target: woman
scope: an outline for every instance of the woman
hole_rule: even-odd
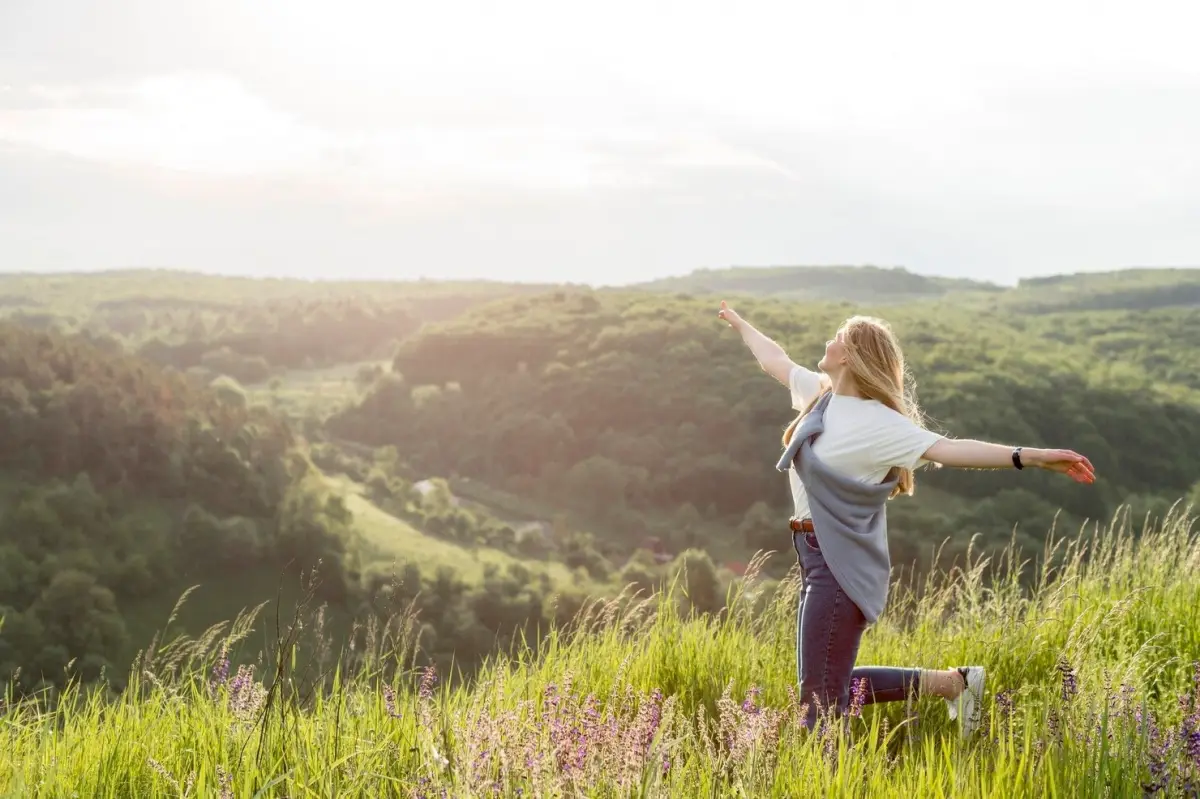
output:
[[[886,537],[886,500],[914,490],[914,469],[926,463],[969,468],[1019,468],[1034,466],[1062,473],[1081,483],[1093,483],[1095,473],[1088,459],[1072,451],[1014,447],[977,441],[949,439],[925,429],[916,401],[908,389],[908,372],[898,342],[884,321],[858,316],[847,320],[828,343],[816,373],[791,361],[785,351],[722,302],[718,316],[739,332],[763,370],[790,389],[793,408],[801,413],[783,432],[784,453],[777,466],[788,473],[795,509],[789,526],[804,575],[797,630],[798,666],[802,701],[810,703],[806,725],[812,728],[823,709],[843,714],[850,703],[852,690],[861,704],[906,700],[922,694],[945,698],[952,718],[961,717],[962,735],[969,735],[978,725],[985,680],[985,669],[975,666],[943,670],[854,666],[863,631],[876,620],[885,605],[891,572]]]

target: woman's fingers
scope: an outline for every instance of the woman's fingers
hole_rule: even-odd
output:
[[[1047,453],[1045,465],[1053,471],[1063,473],[1080,483],[1093,483],[1095,479],[1095,470],[1091,463],[1085,456],[1070,450],[1054,450]]]
[[[718,313],[718,317],[726,321],[732,326],[735,322],[737,318],[737,314],[728,306],[726,301],[721,301]]]
[[[1050,467],[1056,471],[1060,471],[1077,482],[1096,482],[1096,470],[1092,466],[1092,462],[1078,452],[1070,450],[1057,450],[1050,453]]]
[[[1093,469],[1091,462],[1084,456],[1074,451],[1067,450],[1065,453],[1069,458],[1091,470]]]
[[[1072,474],[1078,476],[1084,482],[1093,482],[1095,478],[1095,471],[1093,465],[1085,456],[1072,452],[1071,455],[1076,459],[1072,466]]]

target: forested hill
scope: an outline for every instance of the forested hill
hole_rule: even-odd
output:
[[[176,581],[199,581],[216,573],[233,574],[263,565],[297,562],[311,568],[324,558],[322,595],[333,599],[344,593],[343,539],[335,528],[338,511],[305,494],[303,481],[309,469],[287,424],[262,408],[249,407],[240,392],[211,390],[127,355],[98,348],[83,339],[0,323],[0,536],[0,675],[17,675],[25,689],[72,674],[93,681],[106,669],[121,684],[129,642],[124,607]]]
[[[1016,290],[1010,292],[1003,298],[1013,304],[1020,304],[1026,311],[1044,313],[1071,310],[1142,310],[1164,307],[1194,307],[1200,305],[1200,268],[1123,270],[1114,272],[1072,274],[1020,280]]]
[[[774,470],[779,434],[791,415],[786,391],[760,372],[737,335],[715,317],[720,295],[694,291],[422,282],[369,284],[247,280],[162,271],[132,271],[86,275],[0,275],[0,675],[18,674],[23,690],[78,674],[93,680],[105,667],[119,684],[132,651],[148,645],[184,589],[200,584],[184,626],[193,634],[275,596],[283,573],[322,565],[321,596],[346,624],[410,601],[421,609],[422,653],[443,666],[473,667],[500,647],[568,619],[590,593],[613,595],[630,582],[644,589],[683,574],[693,607],[713,611],[755,550],[786,548],[787,481]],[[1194,306],[1195,272],[1149,271],[1030,280],[1013,289],[957,287],[900,272],[837,270],[775,275],[785,282],[825,276],[832,299],[780,300],[778,291],[747,291],[735,306],[803,363],[815,364],[829,335],[849,313],[877,311],[894,323],[910,356],[923,403],[938,427],[953,435],[1078,448],[1094,461],[1101,480],[1086,488],[1042,472],[921,472],[916,496],[890,503],[895,564],[929,564],[933,550],[948,538],[947,559],[961,553],[977,531],[987,548],[1016,536],[1026,555],[1036,555],[1061,508],[1057,529],[1071,535],[1083,519],[1107,519],[1120,502],[1157,513],[1200,481],[1200,314]],[[874,306],[856,288],[885,276],[910,287],[879,283]],[[774,577],[789,565],[786,555],[767,566]]]
[[[925,276],[900,267],[886,268],[871,266],[781,266],[777,267],[739,267],[720,269],[700,269],[683,276],[660,279],[635,285],[630,288],[656,292],[735,295],[760,295],[789,300],[840,300],[858,302],[890,303],[941,297],[952,291],[1001,291],[999,287],[986,282]]]
[[[1193,307],[1200,304],[1200,268],[1129,269],[1116,271],[1064,274],[1019,280],[1015,287],[1005,287],[986,282],[921,275],[899,267],[747,267],[696,270],[686,275],[646,282],[629,287],[645,291],[731,297],[750,295],[787,301],[837,301],[885,306],[952,297],[956,303],[998,312],[1047,313],[1076,310],[1141,310],[1165,307]]]
[[[777,527],[786,513],[786,484],[774,470],[779,432],[791,415],[786,391],[760,372],[738,337],[715,318],[714,301],[631,291],[546,294],[430,328],[402,345],[392,368],[359,406],[330,421],[337,434],[373,444],[394,444],[424,472],[467,476],[540,500],[564,504],[606,526],[608,540],[626,547],[648,534],[664,535],[676,548],[696,544],[727,551],[739,527],[744,533],[735,546],[779,545]],[[923,403],[938,427],[955,436],[1078,449],[1090,456],[1101,477],[1095,486],[1080,486],[1050,474],[945,470],[919,474],[917,497],[891,503],[893,550],[900,562],[918,556],[949,536],[962,548],[972,533],[981,531],[992,544],[1008,538],[1015,524],[1027,549],[1036,549],[1061,507],[1066,529],[1086,518],[1103,519],[1122,501],[1156,502],[1179,498],[1200,478],[1200,387],[1195,378],[1200,329],[1191,312],[1168,309],[1140,314],[1134,325],[1124,312],[1063,317],[984,314],[949,301],[890,307],[886,311],[907,349]],[[746,299],[739,310],[803,363],[816,364],[826,340],[847,313],[843,306]],[[1111,322],[1118,327],[1115,341],[1099,335]]]
[[[536,294],[558,287],[496,282],[442,281],[315,281],[214,276],[187,272],[143,269],[66,275],[22,274],[0,275],[0,315],[26,327],[90,335],[98,346],[136,353],[159,364],[192,371],[202,381],[223,374],[244,382],[259,382],[288,370],[323,368],[390,356],[393,344],[426,323],[449,319],[469,309],[504,297]]]

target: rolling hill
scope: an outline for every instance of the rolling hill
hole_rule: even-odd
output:
[[[786,512],[786,495],[773,468],[778,432],[789,416],[785,393],[759,372],[741,342],[714,319],[715,301],[637,290],[578,291],[524,298],[502,316],[483,308],[402,343],[391,369],[358,405],[332,418],[329,427],[348,439],[398,446],[420,470],[469,476],[545,502],[555,498],[594,528],[603,528],[609,556],[618,559],[644,537],[668,538],[675,551],[698,544],[730,557],[739,545],[726,531]],[[1200,343],[1195,315],[1188,309],[988,314],[957,298],[862,310],[882,310],[906,343],[924,406],[939,427],[953,435],[1081,449],[1097,464],[1102,481],[1094,490],[1058,483],[1047,475],[986,474],[946,470],[922,475],[917,500],[893,503],[893,540],[904,562],[928,553],[929,542],[953,537],[959,552],[973,532],[994,543],[1007,539],[1016,524],[1032,546],[1062,508],[1066,526],[1104,517],[1126,499],[1155,505],[1188,492],[1200,473],[1195,456],[1200,405],[1192,366]],[[836,303],[811,303],[800,316],[787,302],[756,297],[743,299],[742,314],[781,341],[798,361],[813,363],[847,310]]]
[[[699,269],[683,276],[655,280],[633,285],[631,289],[654,292],[736,296],[743,295],[763,296],[781,300],[816,300],[886,304],[941,297],[953,292],[1001,292],[1003,288],[985,282],[920,275],[901,267],[887,268],[872,266],[778,266],[774,267],[736,267],[720,269]]]
[[[1102,481],[1087,489],[1038,473],[921,472],[916,497],[891,504],[894,564],[928,570],[944,540],[943,565],[964,552],[973,533],[987,551],[1015,539],[1028,556],[1037,553],[1051,525],[1069,534],[1087,519],[1106,519],[1121,503],[1159,514],[1200,480],[1200,314],[1194,307],[1195,270],[1143,270],[1042,279],[1007,288],[922,277],[899,269],[718,270],[626,289],[421,283],[364,285],[248,280],[166,272],[0,277],[5,352],[0,375],[0,424],[8,442],[0,468],[0,616],[6,617],[0,669],[22,667],[28,687],[56,680],[73,657],[87,675],[120,668],[151,637],[186,587],[201,583],[180,620],[194,634],[239,608],[274,599],[285,571],[294,597],[299,571],[324,563],[325,593],[343,631],[397,603],[415,602],[422,612],[424,653],[442,666],[478,664],[497,649],[571,615],[588,594],[608,595],[683,573],[719,598],[757,548],[780,549],[788,494],[773,466],[779,432],[790,416],[785,392],[759,372],[738,338],[715,319],[716,300],[739,292],[738,309],[801,361],[815,363],[825,339],[850,311],[880,313],[893,322],[908,350],[924,405],[938,427],[954,435],[1077,448],[1092,457]],[[776,578],[790,565],[785,554],[767,566]]]

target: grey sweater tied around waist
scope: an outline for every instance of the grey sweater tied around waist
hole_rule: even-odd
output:
[[[777,469],[784,472],[794,466],[807,492],[811,516],[822,554],[832,573],[847,595],[862,611],[868,622],[874,623],[885,607],[890,583],[890,563],[886,527],[886,503],[899,478],[892,476],[877,484],[866,483],[836,472],[813,454],[812,443],[824,430],[824,415],[833,394],[827,391],[800,421],[788,446],[777,464]]]

